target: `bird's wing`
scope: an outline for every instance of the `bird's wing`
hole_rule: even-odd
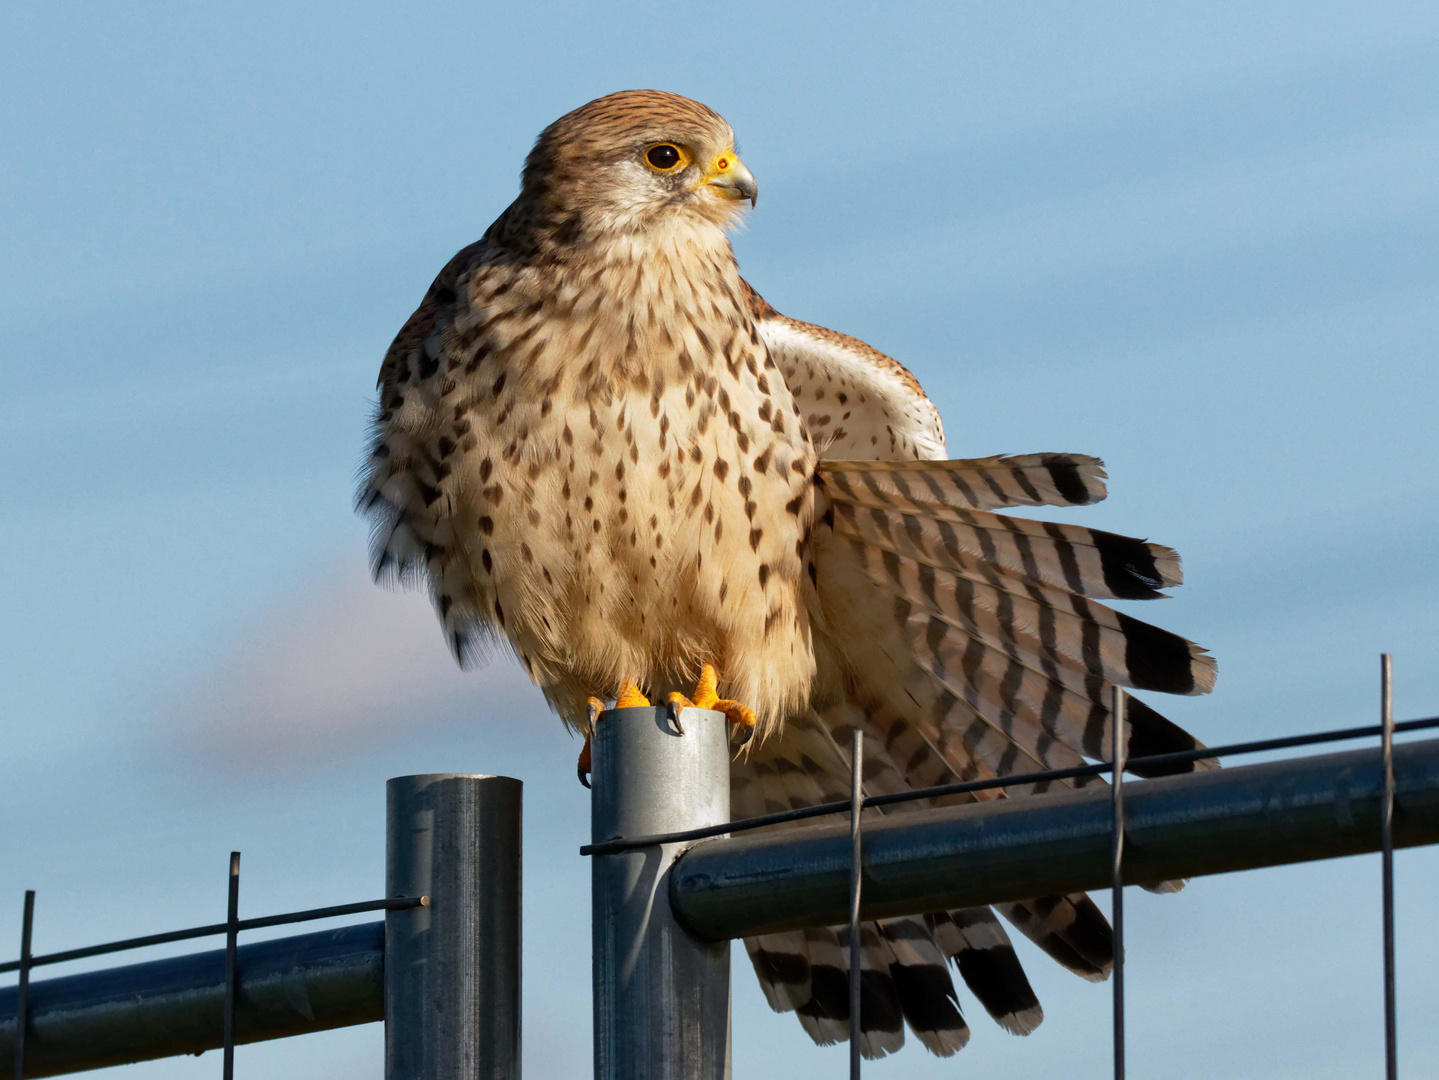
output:
[[[818,470],[819,522],[813,537],[818,635],[830,646],[837,674],[816,688],[816,712],[787,720],[783,733],[736,762],[731,780],[735,814],[745,815],[846,798],[850,731],[864,732],[867,795],[1072,766],[1108,757],[1112,686],[1201,694],[1213,687],[1215,662],[1193,643],[1095,601],[1156,598],[1181,581],[1178,556],[1169,548],[1081,526],[1033,521],[993,512],[1017,506],[1080,506],[1100,501],[1106,493],[1102,462],[1079,454],[1045,454],[947,461],[937,410],[901,365],[855,339],[784,317],[753,293],[750,307],[824,458]],[[979,1002],[1007,1030],[1024,1034],[1041,1022],[1042,1011],[999,922],[987,907],[867,926],[864,955],[867,1002],[860,1016],[866,1054],[889,1053],[904,1041],[900,1016],[934,1053],[953,1053],[968,1037],[946,968],[933,957],[949,957]],[[768,936],[746,943],[771,1005],[796,1012],[816,1042],[843,1038],[847,1015],[843,929]],[[1092,900],[1079,893],[1002,905],[1001,914],[1060,963],[1087,979],[1104,979],[1113,965],[1109,925]],[[1195,739],[1136,698],[1127,706],[1130,757],[1195,748]],[[1043,783],[980,793],[985,798],[1017,797],[1053,786]],[[894,813],[927,805],[917,801],[889,808]]]
[[[450,648],[463,665],[495,636],[490,615],[497,596],[481,595],[481,586],[470,579],[472,560],[462,557],[464,540],[450,520],[451,456],[463,444],[469,420],[435,424],[439,404],[455,380],[446,377],[454,348],[451,331],[458,311],[468,305],[466,283],[470,274],[485,261],[490,248],[483,239],[459,251],[439,273],[388,349],[378,377],[379,400],[356,501],[357,510],[369,519],[371,527],[371,568],[376,580],[399,579],[411,584],[426,580]]]
[[[757,328],[799,408],[801,417],[821,457],[849,460],[940,459],[946,458],[944,433],[939,413],[912,374],[897,361],[855,338],[780,314],[745,282],[746,294]]]
[[[483,259],[488,249],[487,242],[482,239],[458,251],[435,278],[415,311],[406,321],[388,348],[377,379],[377,389],[381,390],[410,382],[419,375],[418,370],[411,371],[402,379],[402,372],[421,362],[420,353],[430,336],[449,319],[452,307],[457,301],[461,279],[479,261]]]

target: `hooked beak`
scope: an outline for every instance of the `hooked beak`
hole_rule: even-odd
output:
[[[732,199],[748,199],[753,207],[757,202],[757,186],[753,175],[732,150],[727,150],[718,155],[707,170],[703,183],[712,188],[721,196]]]

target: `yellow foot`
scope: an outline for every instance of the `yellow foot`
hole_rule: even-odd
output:
[[[592,736],[603,712],[607,711],[602,700],[592,696],[587,699],[589,727],[577,764],[577,773],[579,781],[586,789],[590,788],[590,777],[592,765]],[[631,680],[622,689],[616,701],[615,708],[625,708],[647,706],[651,703],[641,692],[635,682]]]
[[[741,742],[747,741],[757,722],[756,715],[749,707],[737,701],[719,698],[717,692],[717,673],[713,664],[705,663],[692,699],[678,692],[671,693],[667,699],[677,727],[679,711],[683,708],[690,707],[716,710],[725,713],[730,723],[741,730]]]
[[[615,708],[617,709],[648,706],[652,703],[643,695],[634,681],[630,681],[622,689],[616,701]]]

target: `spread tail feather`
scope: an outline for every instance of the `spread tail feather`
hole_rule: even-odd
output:
[[[1051,505],[1056,506],[1085,505],[1101,501],[1107,494],[1102,460],[1077,454],[1044,453],[941,461],[864,461],[824,460],[820,466],[821,475],[840,490],[846,499],[859,505],[874,505],[924,513],[955,508],[982,510],[1013,506]]]
[[[973,766],[1000,774],[1074,765],[1082,758],[1107,759],[1113,686],[1197,695],[1213,688],[1216,670],[1212,656],[1190,641],[1094,601],[1091,597],[1143,598],[1180,581],[1177,555],[1167,548],[1092,530],[1028,521],[974,510],[979,493],[1001,491],[1004,485],[974,479],[1013,471],[1012,458],[974,461],[881,463],[823,462],[818,477],[826,501],[815,540],[816,587],[830,641],[864,703],[887,706],[896,718],[913,726],[963,774]],[[1201,744],[1137,699],[1128,716],[1132,756],[1194,749]],[[903,477],[902,488],[876,482]]]
[[[903,1046],[905,1023],[921,1042],[940,1057],[953,1054],[967,1042],[970,1033],[958,1004],[946,959],[925,916],[916,916],[864,923],[861,927],[861,1053],[869,1058],[886,1056]],[[849,928],[833,926],[746,938],[746,947],[769,1005],[777,1011],[794,1011],[810,1037],[822,1045],[848,1039]],[[801,807],[845,798],[850,767],[820,720],[812,715],[788,720],[783,739],[770,740],[734,762],[731,780],[732,812],[744,816]]]
[[[1025,1035],[1039,1024],[1044,1015],[1003,927],[988,908],[978,908],[877,921],[862,926],[862,1054],[880,1057],[902,1045],[904,1024],[932,1052],[944,1057],[960,1049],[970,1038],[947,962],[952,961],[972,993],[1003,1029]],[[866,738],[865,793],[874,795],[909,789],[914,780],[864,710],[845,702],[818,713],[789,719],[782,739],[767,741],[736,761],[732,769],[732,811],[745,816],[840,800],[847,795],[849,732],[859,725]],[[746,940],[746,947],[769,1004],[777,1011],[795,1011],[806,1031],[820,1044],[844,1041],[848,1038],[848,928],[836,927],[779,933]],[[927,801],[888,807],[888,814],[923,808]]]
[[[788,718],[782,736],[748,748],[732,768],[733,812],[745,816],[847,799],[850,731],[864,734],[866,795],[1075,766],[1110,756],[1114,687],[1203,694],[1215,684],[1215,661],[1195,644],[1095,601],[1154,598],[1182,581],[1177,554],[1168,548],[1096,530],[1023,520],[989,512],[1010,505],[1084,505],[1104,497],[1102,464],[1079,455],[1032,455],[969,461],[821,462],[817,481],[821,509],[813,539],[817,637],[829,668],[839,673],[819,711]],[[903,1044],[905,1023],[936,1054],[954,1053],[969,1037],[946,959],[993,1018],[1009,1032],[1028,1034],[1044,1015],[1001,923],[988,907],[867,923],[862,927],[862,1050],[867,1057],[888,1054]],[[763,936],[745,942],[770,1006],[795,1013],[815,1042],[838,1042],[848,1038],[847,928],[826,928]],[[1113,966],[1113,944],[1109,923],[1088,896],[1075,894],[1005,903],[998,912],[1049,955],[1084,979],[1104,980]],[[1198,748],[1198,741],[1143,702],[1130,696],[1125,717],[1130,758]],[[890,813],[1104,782],[1087,778],[1038,782],[886,807]],[[1218,766],[1206,761],[1138,769],[1144,776]]]

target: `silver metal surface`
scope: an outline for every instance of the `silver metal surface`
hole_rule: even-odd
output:
[[[1393,842],[1394,795],[1393,737],[1394,729],[1392,690],[1392,656],[1384,653],[1381,657],[1381,711],[1382,799],[1380,812],[1382,883],[1386,1070],[1387,1080],[1397,1080],[1397,1026],[1396,1001]]]
[[[392,778],[387,785],[387,895],[396,896],[428,895],[430,905],[386,913],[384,988],[386,1032],[385,1080],[516,1080],[521,1074],[521,781],[507,777],[452,774],[430,774]]]
[[[863,731],[857,728],[852,733],[851,748],[850,838],[851,848],[849,911],[849,1063],[851,1080],[860,1080],[862,1064],[860,1048],[862,967],[860,935],[860,919],[862,863],[861,817],[863,797],[862,785],[863,767]]]
[[[1126,783],[1124,793],[1126,828],[1125,881],[1139,884],[1375,851],[1378,846],[1383,781],[1380,750],[1376,748]],[[913,812],[866,825],[863,918],[893,917],[1100,888],[1110,884],[1113,807],[1109,791],[1087,790]],[[818,826],[699,842],[681,857],[671,874],[672,907],[686,926],[712,940],[811,926],[842,925],[847,917],[850,840],[846,826]],[[1395,847],[1439,842],[1439,739],[1394,747]]]
[[[706,943],[694,937],[674,920],[667,897],[670,866],[682,845],[672,844],[645,850],[597,856],[592,861],[595,1076],[598,1080],[719,1080],[730,1076],[730,947],[728,942]],[[592,740],[592,837],[595,841],[711,825],[729,818],[729,768],[728,723],[723,713],[688,708],[681,716],[684,735],[680,735],[666,708],[644,707],[605,712]]]
[[[29,1036],[24,1077],[51,1076],[222,1048],[226,950],[216,950],[29,983]],[[382,1020],[383,923],[377,922],[239,946],[236,1039],[242,1044]],[[12,1080],[16,1030],[17,987],[0,988],[0,1080]]]
[[[1125,826],[1123,777],[1127,744],[1125,697],[1122,688],[1115,684],[1112,688],[1111,793],[1111,869],[1113,965],[1112,986],[1113,1068],[1114,1080],[1124,1080],[1125,1069],[1124,927],[1123,898],[1123,865]]]

